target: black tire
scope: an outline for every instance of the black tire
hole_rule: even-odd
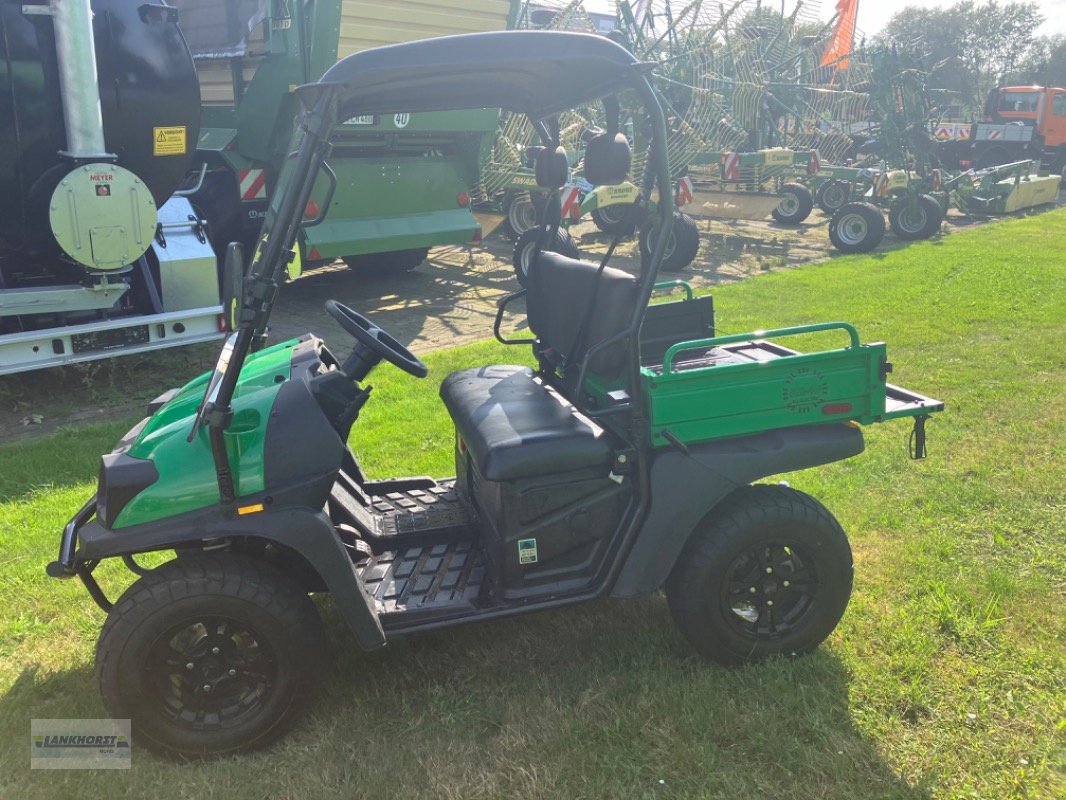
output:
[[[912,200],[905,200],[891,207],[888,214],[889,224],[892,230],[898,238],[909,241],[929,238],[939,230],[944,214],[940,203],[932,196],[924,194]]]
[[[616,204],[594,209],[591,213],[591,218],[598,229],[606,234],[628,236],[635,230],[635,225],[631,211],[632,204]]]
[[[843,615],[850,597],[853,571],[851,551],[842,528],[828,510],[810,496],[783,486],[757,485],[736,490],[693,534],[666,581],[666,597],[676,623],[702,656],[726,665],[738,665],[777,655],[799,655],[812,651],[832,632]]]
[[[810,215],[814,206],[814,200],[812,194],[808,188],[798,183],[785,183],[779,193],[782,199],[778,206],[774,208],[771,214],[774,220],[782,224],[794,225],[802,223]]]
[[[671,237],[667,244],[660,270],[661,272],[672,273],[682,271],[692,263],[698,253],[700,242],[699,230],[693,218],[676,210],[673,215]],[[645,266],[650,261],[656,242],[655,227],[649,227],[642,230],[639,239],[640,252]]]
[[[879,245],[884,236],[886,228],[884,217],[880,209],[870,203],[864,202],[852,202],[844,205],[830,220],[828,231],[831,242],[840,251],[846,253],[862,253],[871,251]]]
[[[97,644],[96,671],[105,707],[112,718],[131,718],[135,740],[159,754],[180,758],[204,758],[262,748],[290,729],[305,708],[324,661],[324,642],[320,618],[308,595],[275,567],[252,558],[231,554],[217,556],[193,555],[166,563],[134,583],[121,597],[108,616]]]
[[[521,191],[507,191],[504,196],[503,209],[505,217],[504,230],[511,237],[517,239],[527,231],[536,226],[539,208],[538,198],[529,192]]]
[[[410,272],[424,262],[429,252],[429,248],[415,248],[403,250],[345,256],[342,259],[347,266],[354,271],[377,275],[383,275],[396,272]]]
[[[819,187],[815,195],[815,200],[820,209],[826,214],[831,216],[850,200],[851,186],[847,182],[838,180],[831,180],[823,183]]]
[[[534,228],[521,235],[516,242],[513,250],[512,261],[518,280],[522,286],[526,286],[530,267],[535,249],[543,234],[542,229]],[[565,229],[560,228],[555,231],[555,236],[545,249],[572,258],[580,258],[580,253],[573,238]]]

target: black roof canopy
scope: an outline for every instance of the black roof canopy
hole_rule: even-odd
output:
[[[623,47],[605,38],[591,34],[539,31],[509,31],[457,35],[388,46],[356,53],[335,64],[318,82],[338,84],[338,115],[341,120],[356,115],[499,107],[540,119],[636,84],[638,61]]]

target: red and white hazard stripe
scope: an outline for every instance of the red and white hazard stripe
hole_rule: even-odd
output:
[[[723,180],[739,180],[740,154],[727,152],[722,156],[722,176]]]
[[[676,194],[676,203],[678,207],[683,207],[693,202],[693,183],[689,177],[685,176],[679,179]]]
[[[264,169],[244,169],[238,171],[239,188],[241,201],[245,202],[266,199],[266,177]]]
[[[988,131],[988,139],[997,139],[1001,138],[1002,134],[1002,130],[998,129],[992,129]]]
[[[581,194],[579,189],[576,185],[567,184],[560,189],[560,196],[562,201],[561,216],[564,220],[567,216],[573,216],[576,218],[579,213]]]

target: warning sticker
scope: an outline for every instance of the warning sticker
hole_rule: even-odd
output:
[[[184,155],[187,151],[185,126],[174,126],[170,127],[153,127],[153,156]]]
[[[537,563],[538,558],[536,538],[522,539],[517,542],[519,557],[519,564]]]

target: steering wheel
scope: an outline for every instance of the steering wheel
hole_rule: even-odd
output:
[[[422,378],[428,374],[428,369],[423,362],[395,339],[364,316],[332,299],[325,302],[325,309],[344,330],[356,340],[355,348],[341,367],[341,371],[352,380],[361,381],[383,359],[415,377]]]

